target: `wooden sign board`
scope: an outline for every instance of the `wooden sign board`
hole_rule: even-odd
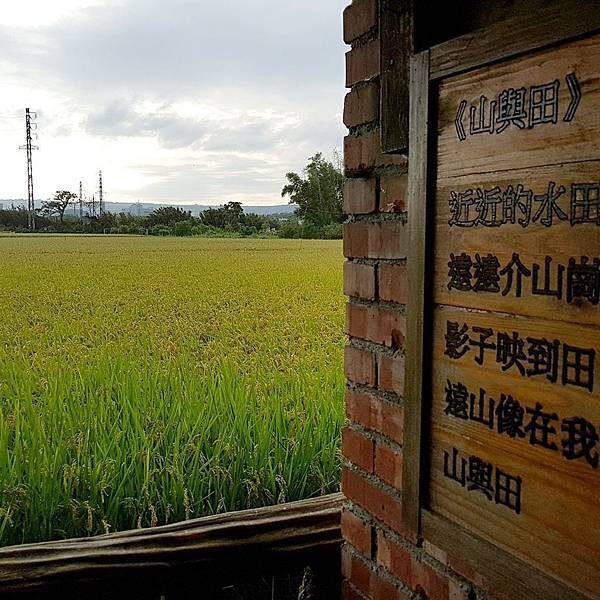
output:
[[[429,509],[584,594],[600,594],[600,35],[594,35],[441,80],[437,89],[437,133],[431,327],[432,334],[431,375]]]

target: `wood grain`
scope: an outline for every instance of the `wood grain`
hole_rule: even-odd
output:
[[[477,29],[431,48],[431,79],[437,79],[503,59],[553,43],[589,33],[600,28],[600,13],[596,0],[561,0],[557,2],[547,2],[545,6],[535,8],[535,15],[525,15],[518,11],[514,11],[512,17],[503,19],[483,29]]]
[[[513,395],[524,407],[534,408],[537,402],[542,404],[545,412],[557,413],[560,418],[580,416],[600,426],[600,407],[598,386],[593,393],[578,387],[554,384],[543,377],[522,377],[514,367],[504,373],[490,350],[482,367],[473,360],[473,349],[457,361],[444,355],[444,336],[448,320],[475,326],[490,327],[495,331],[518,331],[521,336],[544,337],[586,347],[600,347],[600,340],[596,330],[568,323],[438,306],[435,311],[434,326],[431,450],[431,506],[433,510],[543,570],[556,575],[582,592],[589,593],[600,589],[600,516],[596,507],[600,493],[600,470],[594,468],[583,459],[567,460],[560,451],[561,445],[560,421],[552,423],[558,432],[551,437],[559,449],[555,451],[529,444],[527,439],[513,439],[472,421],[466,421],[444,414],[446,381],[461,382],[479,397],[480,388],[497,401],[502,393]],[[518,515],[507,508],[491,502],[481,493],[469,491],[443,475],[443,451],[452,454],[452,448],[458,448],[464,456],[474,455],[523,480],[522,514]],[[596,365],[596,382],[600,377],[600,367]]]
[[[539,51],[522,58],[509,61],[443,80],[440,85],[438,131],[438,175],[442,178],[512,169],[597,159],[598,141],[600,134],[600,121],[597,116],[600,109],[600,36],[596,35],[549,50]],[[469,105],[478,107],[481,94],[492,100],[507,88],[516,89],[549,83],[556,79],[560,82],[559,118],[557,124],[541,124],[521,129],[512,124],[501,133],[468,135],[469,117],[467,108],[464,119],[467,136],[463,142],[458,139],[455,122],[460,103],[465,99]],[[562,121],[571,100],[565,80],[566,75],[575,72],[583,96],[573,120],[569,122]]]
[[[439,180],[436,192],[436,237],[434,287],[434,301],[438,304],[475,308],[562,320],[600,326],[600,305],[594,305],[587,300],[576,300],[568,304],[565,290],[567,281],[566,270],[563,274],[563,298],[532,294],[533,277],[524,277],[522,297],[517,297],[514,288],[504,296],[500,293],[465,291],[448,288],[449,257],[452,252],[456,257],[464,252],[475,261],[475,254],[485,256],[489,253],[498,257],[501,268],[509,263],[514,252],[518,253],[521,261],[531,270],[534,263],[540,265],[538,287],[543,284],[545,256],[551,256],[551,287],[555,289],[557,278],[557,264],[566,267],[571,256],[579,262],[581,256],[600,258],[600,226],[592,223],[574,224],[554,218],[554,224],[549,227],[542,225],[539,220],[524,227],[518,224],[504,224],[498,227],[486,227],[480,224],[472,227],[448,226],[451,219],[450,201],[451,193],[479,188],[489,190],[497,186],[503,191],[509,186],[516,188],[519,183],[537,194],[545,194],[550,180],[556,184],[556,189],[564,185],[565,192],[557,203],[566,214],[570,215],[571,183],[600,182],[600,161],[590,161],[499,172],[471,175]],[[506,277],[502,277],[499,286],[502,292],[506,283]],[[533,201],[533,215],[540,204]]]
[[[130,531],[95,537],[0,548],[0,595],[27,594],[59,588],[65,593],[84,582],[104,583],[131,575],[139,577],[141,586],[145,580],[152,581],[166,569],[193,565],[198,577],[194,583],[198,590],[206,590],[210,576],[235,578],[236,574],[244,572],[262,573],[275,571],[283,564],[289,565],[331,559],[337,555],[341,544],[340,515],[343,498],[340,493],[314,499],[257,509],[241,511],[192,520],[160,527]]]
[[[600,517],[598,506],[600,471],[592,456],[569,459],[563,451],[562,418],[584,418],[600,432],[600,306],[580,298],[568,302],[566,291],[568,259],[600,258],[600,226],[596,223],[576,223],[553,216],[551,226],[544,226],[539,218],[525,227],[507,222],[493,228],[479,223],[469,227],[451,226],[450,192],[515,188],[520,184],[538,197],[548,192],[550,181],[556,190],[563,186],[566,190],[557,204],[568,217],[571,212],[571,185],[600,182],[600,34],[580,39],[439,81],[437,175],[434,194],[435,212],[434,256],[432,278],[433,307],[431,413],[429,433],[430,446],[429,503],[434,519],[448,520],[459,531],[466,530],[578,592],[557,595],[554,589],[548,597],[600,596]],[[553,383],[543,375],[523,376],[515,366],[503,370],[494,350],[488,350],[483,366],[475,363],[476,346],[457,361],[444,354],[447,321],[519,335],[521,339],[542,338],[596,351],[593,391],[561,381],[562,354],[558,366],[558,381]],[[562,298],[532,294],[533,275],[523,278],[522,296],[516,296],[515,287],[506,294],[448,289],[449,254],[496,255],[501,268],[507,265],[515,252],[530,271],[535,263],[541,267],[538,285],[543,283],[546,256],[552,256],[552,285],[556,285],[557,264],[565,266]],[[481,423],[447,414],[446,383],[463,383],[477,400],[481,393],[499,403],[502,394],[511,395],[526,412],[541,404],[545,413],[557,415],[550,425],[556,430],[550,435],[553,448],[532,444],[528,434],[513,438]],[[533,124],[526,119],[519,128],[514,122],[500,132],[470,134],[468,107],[464,115],[465,139],[460,142],[455,121],[461,102],[478,107],[481,94],[498,102],[501,91],[525,88],[526,114],[530,109],[529,87],[555,82],[559,81],[558,122]],[[474,456],[511,475],[522,478],[522,510],[518,512],[444,475],[444,453],[451,457],[455,448],[464,459]],[[565,76],[575,74],[583,96],[572,120],[564,119],[572,100]],[[532,201],[532,217],[541,203]],[[498,283],[501,291],[508,281],[504,276]],[[532,418],[525,412],[524,427]],[[524,357],[524,369],[532,367]]]
[[[408,3],[399,3],[392,0],[383,0],[380,12],[381,100],[381,139],[383,152],[406,152],[408,146],[409,124],[409,82],[410,58],[413,53],[414,46],[413,37],[413,16]]]
[[[429,117],[430,112],[429,97],[429,54],[425,51],[415,56],[411,61],[410,130],[408,197],[408,209],[410,213],[408,271],[408,284],[410,291],[407,304],[407,337],[405,367],[406,377],[405,381],[404,428],[410,435],[405,436],[403,451],[402,518],[407,532],[416,540],[419,534],[422,491],[422,464],[423,455],[421,437],[422,429],[424,340],[426,336],[424,319],[426,298],[425,289],[426,241],[427,221],[428,147]]]
[[[498,597],[529,600],[582,600],[589,597],[575,591],[554,578],[534,569],[527,563],[501,550],[495,545],[445,519],[428,511],[423,512],[423,529],[425,538],[446,553],[452,564],[464,564],[465,561],[474,568],[477,573],[485,574],[486,587],[493,590]]]

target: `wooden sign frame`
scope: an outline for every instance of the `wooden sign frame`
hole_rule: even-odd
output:
[[[415,541],[420,539],[430,543],[458,560],[465,560],[486,579],[490,588],[513,597],[548,599],[585,598],[581,593],[540,571],[504,550],[427,509],[429,448],[428,431],[430,392],[430,345],[432,337],[428,316],[432,314],[432,237],[436,167],[436,131],[438,86],[444,78],[552,46],[600,31],[600,13],[595,2],[568,1],[531,16],[532,20],[510,19],[435,46],[411,57],[410,72],[409,151],[409,243],[408,274],[410,291],[407,310],[405,425],[402,501],[402,518],[406,534]]]

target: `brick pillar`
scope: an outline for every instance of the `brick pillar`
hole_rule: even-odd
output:
[[[349,89],[344,105],[344,122],[350,131],[344,141],[344,158],[347,181],[344,192],[344,209],[347,219],[344,229],[344,287],[348,297],[346,323],[348,342],[345,357],[345,371],[347,379],[346,412],[348,423],[343,432],[343,453],[345,458],[342,485],[347,501],[342,517],[342,532],[345,539],[342,561],[343,577],[343,597],[349,599],[390,599],[420,596],[433,599],[468,599],[473,592],[467,581],[449,570],[447,558],[434,548],[414,544],[403,536],[401,516],[404,368],[407,284],[406,260],[407,248],[407,156],[382,153],[380,138],[380,102],[379,17],[377,0],[354,0],[344,13],[344,41],[352,47],[346,55],[346,84]]]

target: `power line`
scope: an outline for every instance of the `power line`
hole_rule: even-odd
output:
[[[32,151],[40,148],[32,145],[32,136],[38,136],[34,132],[32,135],[32,129],[37,129],[37,123],[34,123],[38,115],[34,112],[30,111],[30,109],[26,107],[25,112],[26,138],[26,144],[18,148],[25,149],[27,158],[27,176],[28,198],[28,228],[35,231],[35,206],[33,182]]]

